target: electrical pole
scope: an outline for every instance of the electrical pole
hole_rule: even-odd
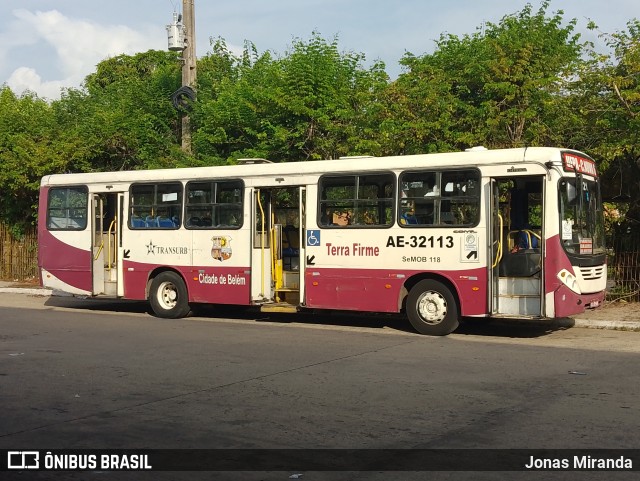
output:
[[[183,87],[194,88],[196,81],[196,55],[195,32],[195,13],[194,0],[183,0],[183,20],[185,40],[185,47],[183,53],[182,82]],[[190,118],[188,113],[183,113],[182,120],[182,149],[187,153],[191,153],[192,149],[191,144],[191,125]]]

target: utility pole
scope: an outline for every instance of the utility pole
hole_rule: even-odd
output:
[[[194,88],[196,81],[196,60],[195,27],[195,13],[194,0],[183,0],[183,17],[184,33],[185,37],[184,42],[185,47],[183,53],[182,82],[183,87]],[[183,113],[182,118],[182,149],[187,153],[191,153],[192,149],[191,134],[191,125],[190,118],[188,113]]]

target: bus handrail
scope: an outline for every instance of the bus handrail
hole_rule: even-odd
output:
[[[512,234],[517,234],[522,233],[526,236],[527,244],[527,248],[533,247],[534,245],[532,241],[532,237],[535,237],[540,244],[541,240],[541,234],[539,234],[533,230],[529,229],[517,229],[509,232],[508,235],[510,241]],[[512,247],[510,242],[509,248]],[[518,239],[514,239],[514,245],[516,240]]]
[[[503,251],[503,232],[504,222],[501,214],[499,212],[498,214],[500,234],[498,241],[498,246],[495,260],[492,266],[492,269],[496,267],[502,259]]]
[[[104,240],[103,238],[101,245],[100,245],[98,250],[94,258],[94,261],[97,261],[104,247]]]
[[[115,252],[112,252],[111,245],[111,235],[115,229],[116,223],[116,217],[110,224],[107,234],[108,240],[107,248],[108,246],[108,257],[106,265],[108,272],[112,268],[115,261]],[[102,237],[102,241],[94,257],[94,261],[97,261],[99,259],[100,255],[104,248],[104,237]],[[113,259],[111,258],[113,254]]]
[[[115,239],[115,232],[117,216],[116,218],[115,216],[109,227],[107,235],[108,237],[108,258],[107,271],[109,272],[115,263],[115,248],[113,251],[112,248],[111,235],[114,234],[114,241]],[[104,245],[104,240],[103,243]],[[113,255],[113,260],[112,258]]]

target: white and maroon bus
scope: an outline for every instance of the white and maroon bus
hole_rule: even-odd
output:
[[[445,335],[455,330],[461,317],[554,318],[578,314],[604,301],[606,280],[603,211],[595,162],[582,152],[553,148],[490,150],[475,147],[464,152],[390,157],[358,157],[294,163],[274,163],[261,159],[243,159],[238,165],[159,170],[53,175],[42,178],[39,205],[39,267],[43,286],[78,295],[147,300],[158,317],[177,318],[187,315],[194,303],[259,305],[265,310],[329,309],[392,313],[405,312],[415,329],[424,334]]]

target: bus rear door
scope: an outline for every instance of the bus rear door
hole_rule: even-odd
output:
[[[255,189],[252,196],[253,224],[253,240],[251,261],[252,281],[252,302],[262,305],[263,310],[295,311],[303,295],[304,246],[303,237],[305,218],[305,187],[296,186],[294,187],[267,187]]]
[[[124,193],[95,193],[91,195],[92,199],[92,290],[93,295],[121,296],[124,294],[121,275],[122,269],[122,228]]]

